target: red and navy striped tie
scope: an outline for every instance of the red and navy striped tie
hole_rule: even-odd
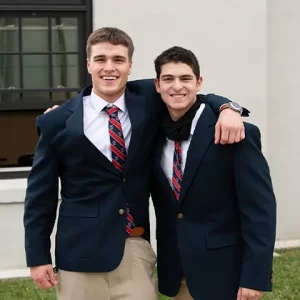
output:
[[[126,154],[125,141],[123,136],[122,127],[120,121],[118,117],[118,108],[114,106],[110,107],[105,107],[104,109],[109,117],[109,132],[111,145],[110,146],[112,153],[112,162],[115,167],[122,173],[124,173],[124,164],[126,160]],[[134,221],[127,203],[127,221],[126,231],[129,236],[134,227]]]
[[[181,168],[182,160],[182,152],[181,147],[179,142],[175,141],[174,153],[173,160],[173,174],[172,179],[173,191],[176,199],[179,200],[182,183],[182,166]]]

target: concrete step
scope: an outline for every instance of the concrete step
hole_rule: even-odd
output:
[[[5,270],[0,270],[0,279],[4,279],[19,278],[29,277],[30,275],[29,267],[25,269],[21,269]]]

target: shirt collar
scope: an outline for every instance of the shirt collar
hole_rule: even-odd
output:
[[[117,107],[123,112],[125,113],[127,111],[125,103],[125,93],[123,93],[119,99],[118,99],[113,103],[108,102],[97,95],[96,95],[94,91],[92,90],[90,97],[90,103],[91,105],[97,113],[99,113],[107,106],[111,106],[113,105]]]
[[[194,132],[199,119],[205,107],[205,105],[206,104],[202,103],[196,113],[194,117],[191,125],[190,133],[192,136]]]

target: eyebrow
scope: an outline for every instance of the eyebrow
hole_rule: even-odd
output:
[[[173,75],[167,74],[166,75],[162,75],[161,77],[162,79],[168,77],[175,77]]]
[[[121,59],[126,60],[126,57],[119,55],[113,56],[114,59]],[[98,55],[94,57],[94,61],[96,59],[102,58],[106,58],[106,56],[104,55]]]
[[[178,77],[183,78],[183,77],[186,78],[193,78],[193,76],[189,74],[183,74],[185,75],[181,75]],[[170,74],[166,74],[161,76],[162,80],[164,78],[172,77],[176,77],[175,76]]]

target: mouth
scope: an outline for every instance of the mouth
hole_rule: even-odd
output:
[[[170,96],[175,99],[178,100],[179,100],[183,99],[186,95],[187,94],[171,94]]]
[[[109,82],[110,83],[115,81],[119,78],[116,76],[101,76],[100,78],[106,82]]]

